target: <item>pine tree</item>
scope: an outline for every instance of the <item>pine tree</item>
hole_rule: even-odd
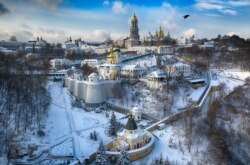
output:
[[[102,139],[100,143],[100,144],[96,153],[96,164],[99,165],[106,165],[108,164],[108,160],[107,156],[103,143]]]
[[[93,138],[93,133],[91,131],[90,135],[90,139],[93,140],[94,136]]]
[[[93,138],[96,142],[97,140],[97,135],[95,130],[93,133]]]
[[[127,151],[123,149],[121,152],[120,161],[119,159],[118,165],[129,165],[130,163],[130,161],[129,156]]]
[[[110,136],[115,136],[116,135],[119,128],[119,124],[116,119],[116,117],[113,111],[112,114],[112,115],[110,119],[110,124],[108,132]]]

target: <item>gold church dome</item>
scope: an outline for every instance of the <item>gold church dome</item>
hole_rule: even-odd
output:
[[[113,47],[110,49],[110,53],[107,57],[107,60],[112,63],[116,61],[116,57],[114,53],[115,51]]]
[[[161,26],[160,25],[159,32],[158,33],[159,37],[164,37],[164,31],[163,31]]]
[[[137,15],[136,17],[135,12],[131,18],[131,22],[137,22]]]

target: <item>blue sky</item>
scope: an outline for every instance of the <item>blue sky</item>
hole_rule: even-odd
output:
[[[80,38],[90,41],[101,41],[110,36],[115,39],[128,36],[129,34],[129,20],[132,14],[135,12],[139,20],[140,36],[142,37],[150,31],[154,33],[159,26],[162,26],[165,32],[169,32],[175,38],[183,36],[187,37],[194,34],[197,38],[201,38],[205,37],[209,38],[216,37],[218,34],[227,35],[237,34],[245,38],[250,38],[250,0],[0,0],[0,40],[7,39],[12,35],[16,35],[19,40],[29,40],[41,36],[51,42],[61,42],[65,41],[67,37]],[[183,20],[182,15],[189,14],[192,16],[186,20]]]

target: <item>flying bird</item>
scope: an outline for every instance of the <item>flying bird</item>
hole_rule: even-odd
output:
[[[184,15],[183,18],[186,19],[191,15]]]

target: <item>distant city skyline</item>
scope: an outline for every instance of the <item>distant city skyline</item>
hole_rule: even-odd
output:
[[[246,38],[250,38],[250,23],[249,19],[250,15],[250,0],[170,0],[166,1],[160,0],[151,0],[147,1],[141,0],[95,0],[91,1],[67,0],[0,0],[0,40],[7,40],[10,36],[15,35],[18,40],[26,41],[34,39],[38,36],[42,36],[46,40],[50,42],[64,42],[70,35],[73,39],[78,38],[89,41],[102,41],[109,36],[114,39],[129,36],[129,20],[134,12],[138,18],[139,31],[141,38],[150,31],[154,34],[158,27],[162,26],[165,32],[169,31],[172,37],[177,38],[183,36],[188,37],[194,35],[199,38],[205,37],[210,38],[215,37],[219,34],[224,35],[229,35],[236,34]],[[181,17],[186,14],[192,15],[186,21]]]

